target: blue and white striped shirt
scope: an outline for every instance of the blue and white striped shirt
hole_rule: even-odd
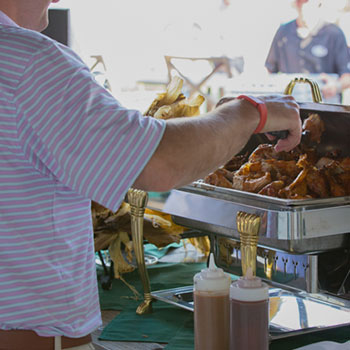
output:
[[[143,118],[140,112],[123,108],[106,90],[96,83],[85,65],[70,49],[36,32],[20,28],[0,11],[0,251],[0,329],[31,329],[43,336],[65,335],[71,337],[80,337],[96,329],[101,323],[95,272],[94,251],[90,204],[91,198],[112,210],[117,210],[126,193],[154,152],[164,132],[165,122],[151,118]]]

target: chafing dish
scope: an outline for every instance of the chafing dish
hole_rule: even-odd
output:
[[[350,196],[329,198],[293,200],[276,198],[247,192],[213,186],[199,180],[188,186],[172,191],[166,202],[163,210],[171,214],[176,223],[209,233],[212,239],[213,249],[219,264],[225,265],[229,271],[239,260],[239,244],[240,238],[235,221],[238,211],[258,215],[261,219],[258,242],[260,259],[263,264],[262,275],[271,280],[276,271],[282,271],[284,275],[293,275],[291,285],[310,291],[318,291],[321,286],[314,272],[318,270],[319,256],[323,260],[333,252],[345,254],[341,263],[346,277],[350,268],[349,250],[350,246]],[[328,104],[322,103],[318,86],[308,79],[297,78],[286,87],[286,93],[290,94],[296,83],[305,82],[311,85],[314,102],[300,103],[300,115],[303,120],[311,113],[318,113],[325,124],[325,130],[317,147],[317,151],[322,155],[334,151],[341,152],[341,156],[350,156],[350,106]],[[264,135],[253,135],[241,153],[251,153],[259,144],[269,142]],[[339,288],[349,285],[342,280],[339,284]],[[226,258],[221,254],[226,251]],[[305,282],[300,284],[300,277]],[[234,273],[239,272],[234,267]]]
[[[217,265],[236,275],[241,275],[242,271],[241,262],[240,237],[236,223],[237,212],[242,212],[259,216],[261,221],[258,237],[256,273],[275,287],[290,291],[299,297],[303,295],[321,301],[323,305],[336,305],[348,314],[347,322],[339,322],[339,325],[350,324],[350,196],[319,199],[304,199],[293,200],[276,198],[209,185],[200,180],[189,185],[172,191],[162,207],[163,211],[171,214],[175,223],[207,233],[211,241],[211,249],[214,254]],[[312,82],[297,78],[287,87],[286,92],[290,94],[296,82],[306,82],[311,84],[314,102],[300,104],[301,119],[305,119],[311,113],[318,113],[324,122],[326,129],[317,150],[320,154],[340,150],[342,156],[350,156],[350,106],[325,104],[320,102],[320,92]],[[241,153],[252,152],[258,144],[268,142],[264,135],[253,135]],[[326,322],[323,326],[318,326],[315,330],[335,326]],[[165,295],[155,293],[155,297],[161,298]],[[310,326],[300,328],[310,331]],[[284,332],[282,325],[278,331]],[[173,302],[175,298],[167,298]]]
[[[242,211],[260,216],[262,220],[259,232],[259,246],[273,248],[278,250],[301,254],[307,253],[312,254],[349,246],[350,216],[350,197],[341,197],[325,199],[290,200],[276,198],[214,186],[198,181],[190,185],[177,190],[172,191],[164,207],[164,211],[172,214],[176,223],[239,240],[240,238],[235,222],[237,212]]]

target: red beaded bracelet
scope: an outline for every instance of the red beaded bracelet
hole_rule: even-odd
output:
[[[260,121],[257,127],[254,132],[254,134],[257,134],[261,132],[265,125],[267,120],[267,109],[265,103],[260,99],[256,97],[244,95],[241,95],[236,98],[238,99],[243,99],[250,102],[253,106],[257,108],[260,114]]]

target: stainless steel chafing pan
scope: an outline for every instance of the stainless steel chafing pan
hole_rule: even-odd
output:
[[[321,199],[294,200],[282,199],[208,185],[199,180],[190,185],[171,192],[163,210],[173,215],[174,221],[179,224],[211,233],[215,233],[239,240],[235,219],[238,211],[258,215],[262,218],[259,234],[259,246],[300,254],[308,254],[322,252],[339,248],[350,247],[350,196]],[[315,102],[305,103],[300,103],[300,115],[303,120],[311,113],[318,113],[325,124],[325,131],[317,148],[320,155],[324,155],[328,152],[340,151],[341,156],[350,156],[350,106],[325,104],[318,101],[320,94],[317,86],[307,79],[297,78],[296,82],[305,82],[311,85]],[[241,153],[252,152],[259,144],[269,142],[264,135],[253,135]],[[286,93],[290,93],[294,85],[287,86]]]
[[[161,210],[171,214],[175,223],[208,233],[210,237],[211,247],[217,265],[229,272],[238,275],[242,274],[244,258],[244,240],[240,238],[238,212],[258,215],[260,222],[256,263],[256,274],[265,280],[270,286],[270,305],[272,300],[287,308],[279,307],[270,322],[270,337],[276,339],[340,326],[349,325],[349,261],[350,239],[350,196],[319,199],[283,199],[209,185],[200,180],[189,185],[172,191],[161,206]],[[350,107],[319,103],[320,94],[312,82],[304,80],[311,85],[315,102],[300,104],[301,119],[305,119],[311,113],[318,113],[324,122],[326,128],[317,149],[321,156],[329,152],[340,151],[342,157],[350,156]],[[192,286],[177,289],[153,292],[153,297],[193,311]],[[269,142],[264,135],[254,135],[241,153],[251,152],[261,143]],[[327,315],[323,323],[314,323],[309,320],[319,320],[319,314]],[[312,309],[307,305],[312,300]],[[294,86],[292,81],[289,90]],[[293,310],[290,305],[297,306]]]
[[[349,246],[350,218],[350,197],[341,197],[328,199],[306,200],[287,200],[275,198],[234,190],[220,188],[200,182],[196,182],[178,190],[172,191],[166,202],[163,210],[173,216],[174,221],[178,224],[212,233],[220,234],[237,240],[241,239],[236,227],[236,216],[239,211],[257,215],[262,218],[259,233],[259,246],[300,254],[321,252]]]

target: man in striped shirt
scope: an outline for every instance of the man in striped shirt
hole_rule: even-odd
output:
[[[266,108],[268,116],[266,123],[259,122],[259,110],[246,99],[232,101],[199,118],[182,118],[178,120],[160,121],[153,118],[144,118],[140,112],[124,108],[108,92],[95,82],[88,69],[76,54],[66,47],[40,34],[47,25],[47,10],[52,0],[0,0],[0,270],[0,349],[93,349],[87,336],[101,324],[97,287],[90,205],[92,199],[113,210],[118,209],[128,189],[132,186],[145,190],[164,191],[186,184],[207,174],[227,161],[243,147],[259,123],[262,132],[286,129],[290,131],[288,138],[278,142],[276,150],[289,150],[300,142],[301,129],[298,107],[292,97],[279,96],[261,97],[260,101]]]

